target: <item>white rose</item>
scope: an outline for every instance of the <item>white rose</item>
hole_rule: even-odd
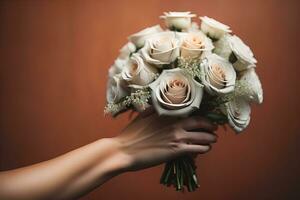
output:
[[[200,31],[198,23],[194,22],[192,22],[190,27],[185,31],[190,32],[195,32]]]
[[[142,30],[137,33],[134,34],[128,37],[129,41],[130,41],[138,48],[144,47],[145,41],[148,37],[152,35],[163,31],[163,29],[158,25],[154,25],[156,26],[149,27]]]
[[[125,65],[126,64],[128,59],[123,59],[117,58],[114,63],[110,68],[108,73],[110,78],[116,75],[117,74],[121,73],[121,72],[123,69]]]
[[[124,82],[122,79],[120,74],[116,75],[112,77],[109,77],[107,85],[107,102],[110,103],[115,103],[119,101],[120,99],[124,97],[128,94],[126,90],[124,89],[126,84]]]
[[[220,38],[226,33],[230,33],[231,32],[230,27],[224,24],[206,16],[202,17],[199,18],[202,20],[201,26],[201,30],[210,37],[215,39],[219,39]]]
[[[230,60],[230,56],[232,53],[232,51],[230,47],[230,39],[228,39],[232,36],[229,34],[225,34],[225,35],[221,37],[218,41],[214,42],[214,47],[215,47],[213,51],[214,51],[214,53],[228,60]]]
[[[233,64],[236,70],[241,71],[255,66],[257,62],[257,61],[254,57],[253,53],[249,47],[238,37],[234,35],[235,36],[230,37],[230,48],[231,48],[234,55],[236,56],[237,60],[234,64],[233,62]]]
[[[253,53],[251,50],[238,36],[224,35],[220,40],[215,43],[215,50],[214,48],[215,53],[229,60],[233,63],[234,68],[238,71],[242,71],[256,66],[257,61],[254,57]]]
[[[140,55],[141,54],[136,53],[131,56],[131,57],[128,61],[123,69],[122,74],[122,78],[131,84],[142,86],[148,85],[150,83],[155,79],[157,71],[157,69],[147,63],[146,64]]]
[[[187,57],[194,58],[205,56],[207,55],[202,53],[212,52],[211,51],[214,47],[211,40],[204,34],[200,31],[195,31],[193,32],[187,33],[183,33],[182,35],[181,48],[180,46],[181,52],[181,56],[187,58]]]
[[[166,26],[170,29],[178,29],[180,30],[185,29],[189,29],[187,28],[191,27],[191,18],[196,16],[195,14],[191,14],[191,12],[164,12],[164,15],[159,17],[165,20],[165,22]]]
[[[236,73],[231,63],[226,60],[223,58],[215,54],[211,54],[205,59],[203,61],[201,65],[201,80],[203,84],[205,87],[206,91],[212,95],[217,94],[224,94],[232,92],[234,90],[236,78]]]
[[[203,86],[188,75],[184,73],[184,71],[178,68],[174,68],[176,69],[165,70],[162,72],[158,79],[149,85],[152,90],[152,102],[154,107],[159,115],[178,116],[186,116],[195,110],[199,108],[202,99],[203,93]]]
[[[141,49],[141,53],[145,60],[149,63],[157,65],[169,64],[174,61],[179,55],[179,39],[175,36],[177,36],[175,32],[163,32],[157,34],[151,38],[147,39],[145,46]]]
[[[248,126],[250,121],[250,117],[251,109],[249,103],[245,99],[241,98],[236,98],[231,101],[226,103],[224,108],[223,109],[224,114],[227,115],[229,125],[237,132],[241,132],[242,131]]]
[[[261,83],[256,73],[254,68],[251,68],[242,72],[241,71],[240,79],[246,86],[246,88],[245,88],[247,91],[245,96],[243,97],[250,101],[253,101],[260,104],[263,102],[263,92]]]
[[[131,42],[129,42],[123,46],[120,50],[120,53],[119,58],[122,59],[128,59],[130,55],[136,51],[136,46]]]

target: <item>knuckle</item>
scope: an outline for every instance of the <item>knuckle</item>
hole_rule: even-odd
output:
[[[178,143],[177,145],[177,149],[182,152],[184,152],[186,149],[184,144],[182,143]]]
[[[177,151],[181,149],[181,144],[176,142],[174,142],[170,143],[171,150],[172,149],[175,151]]]
[[[166,130],[167,134],[172,136],[176,133],[176,129],[178,129],[173,125],[172,125],[166,128]]]
[[[182,137],[183,139],[181,131],[177,130],[176,132],[175,130],[174,136],[174,140],[178,142],[182,141]]]
[[[173,140],[177,141],[181,141],[180,140],[182,136],[182,131],[183,129],[179,127],[173,126],[171,128],[171,132],[170,130]]]

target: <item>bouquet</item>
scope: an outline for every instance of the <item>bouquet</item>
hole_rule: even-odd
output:
[[[146,28],[128,37],[129,42],[121,48],[119,56],[109,70],[109,76],[107,90],[107,105],[104,112],[116,116],[123,112],[130,110],[141,112],[152,106],[159,115],[178,117],[186,117],[192,115],[200,115],[209,119],[215,123],[221,125],[227,124],[238,133],[244,130],[250,122],[250,103],[254,102],[260,104],[263,100],[263,93],[260,81],[255,71],[257,62],[250,48],[237,36],[232,34],[229,26],[208,17],[200,17],[201,21],[200,26],[191,20],[197,15],[188,12],[166,12],[161,18],[165,20],[166,30],[159,25]],[[185,156],[166,163],[161,179],[161,183],[168,186],[173,186],[178,190],[182,190],[186,187],[189,191],[193,191],[199,186],[195,171],[196,167],[193,158]]]

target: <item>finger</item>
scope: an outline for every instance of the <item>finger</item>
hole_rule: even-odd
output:
[[[195,153],[199,154],[200,152],[200,154],[208,152],[211,148],[211,146],[209,145],[204,145],[188,144],[182,144],[182,148],[183,152],[188,153]]]
[[[185,132],[183,137],[183,141],[187,143],[196,144],[208,144],[217,142],[217,136],[215,134],[204,132]]]
[[[213,132],[214,131],[217,129],[217,125],[202,117],[198,116],[192,116],[194,117],[190,117],[179,122],[179,126],[180,126],[184,129],[188,131],[189,130],[201,129]]]

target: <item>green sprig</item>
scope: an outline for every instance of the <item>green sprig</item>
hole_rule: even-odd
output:
[[[188,74],[195,78],[196,78],[200,79],[202,75],[201,66],[201,60],[197,58],[187,58],[179,57],[177,61],[177,66],[182,69]]]
[[[130,95],[123,97],[119,102],[115,103],[108,103],[105,108],[104,111],[105,114],[112,114],[110,115],[115,116],[119,113],[130,108],[131,107],[135,105],[138,105],[143,108],[146,108],[146,106],[148,102],[151,97],[150,89],[149,88],[146,88],[142,89],[138,89],[130,94]]]

